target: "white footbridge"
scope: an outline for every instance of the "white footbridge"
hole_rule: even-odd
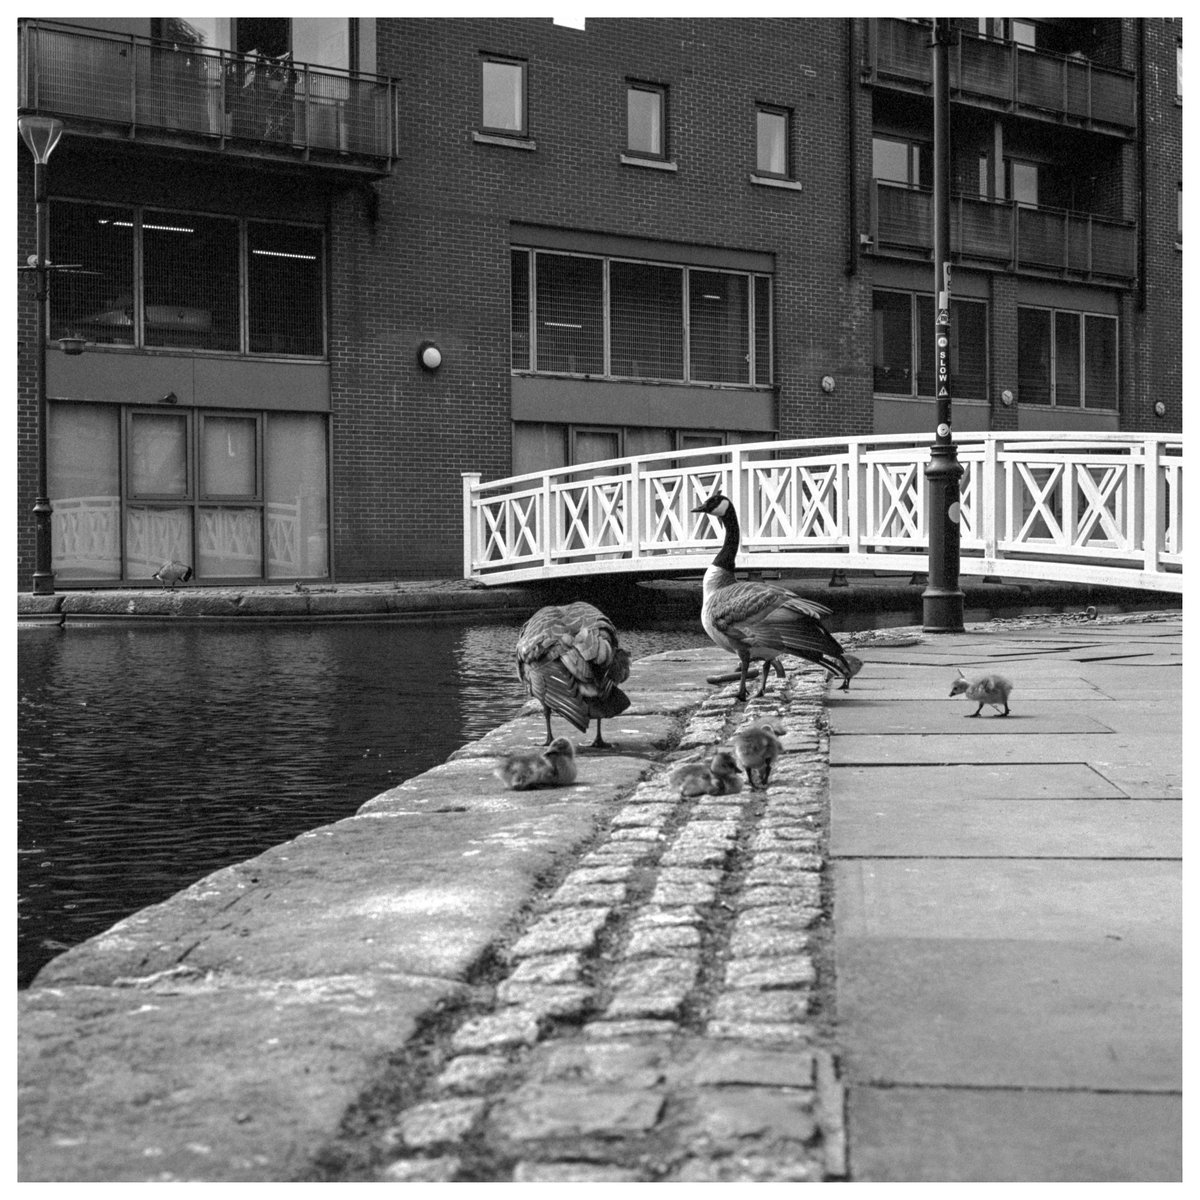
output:
[[[602,573],[637,573],[653,576],[702,571],[711,562],[724,534],[717,520],[691,511],[717,489],[734,501],[742,531],[738,569],[927,572],[930,488],[924,475],[933,436],[885,436],[760,442],[629,457],[484,482],[479,474],[463,475],[464,576],[490,585]],[[963,473],[960,483],[960,574],[1064,581],[1183,593],[1183,436],[1089,432],[966,434],[955,440]]]

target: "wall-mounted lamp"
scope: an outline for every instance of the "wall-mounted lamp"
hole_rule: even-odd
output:
[[[1154,412],[1156,416],[1161,417],[1165,416],[1166,412],[1166,404],[1161,400],[1154,403]]]
[[[442,363],[442,354],[440,350],[433,342],[427,341],[421,343],[418,349],[418,363],[424,369],[434,373]]]
[[[58,343],[61,349],[65,354],[73,356],[79,355],[83,353],[86,345],[86,339],[81,336],[73,335],[67,335],[59,338]]]
[[[1005,388],[1001,394],[1001,399],[1004,406],[1009,407],[1014,403],[1014,395],[1011,389]]]
[[[172,391],[170,391],[160,398],[159,402],[165,404],[170,404],[172,405],[178,403],[178,396]]]
[[[835,389],[836,384],[833,376],[829,375],[822,376],[821,385],[822,389],[827,393],[832,393]]]

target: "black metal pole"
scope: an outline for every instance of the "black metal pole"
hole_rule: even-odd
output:
[[[948,48],[953,35],[947,18],[935,18],[932,45],[934,190],[934,285],[936,432],[925,473],[928,484],[929,507],[927,512],[929,567],[927,586],[923,594],[923,630],[931,632],[953,632],[963,630],[963,594],[959,586],[960,548],[960,503],[959,482],[963,472],[953,439],[950,358],[951,325],[949,75]]]
[[[38,477],[34,511],[36,523],[35,566],[32,582],[33,594],[54,595],[54,577],[52,565],[51,522],[52,509],[48,493],[48,439],[46,364],[46,311],[48,288],[48,238],[45,164],[35,161],[34,170],[37,260],[35,266],[36,292],[36,357]]]

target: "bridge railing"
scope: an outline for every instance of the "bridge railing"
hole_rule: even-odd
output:
[[[707,566],[724,536],[717,520],[691,511],[718,488],[735,502],[742,530],[739,568],[928,570],[929,489],[924,475],[932,436],[891,436],[763,442],[644,455],[483,482],[478,474],[463,475],[464,575],[490,584],[589,573],[694,571]],[[960,486],[961,573],[1054,579],[1183,592],[1183,443],[1181,435],[1089,433],[1014,433],[965,435],[956,442],[964,472]]]

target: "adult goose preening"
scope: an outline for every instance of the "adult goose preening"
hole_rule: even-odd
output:
[[[737,699],[747,699],[746,684],[751,661],[763,660],[764,664],[758,696],[764,695],[771,665],[781,677],[786,677],[777,656],[788,652],[821,665],[843,678],[842,690],[848,690],[849,681],[861,668],[862,662],[846,652],[820,621],[832,611],[778,586],[756,581],[737,581],[734,574],[741,533],[733,503],[721,493],[716,492],[692,512],[714,515],[725,527],[724,545],[704,575],[701,621],[706,632],[717,645],[737,655],[741,661],[741,680]]]
[[[576,602],[563,606],[545,606],[533,615],[519,632],[516,649],[518,672],[530,695],[542,704],[546,725],[546,745],[552,743],[551,712],[558,714],[584,733],[591,718],[598,723],[593,748],[609,748],[602,737],[601,720],[622,713],[632,702],[618,685],[628,679],[630,658],[628,651],[620,649],[614,624],[599,610],[587,602]]]

